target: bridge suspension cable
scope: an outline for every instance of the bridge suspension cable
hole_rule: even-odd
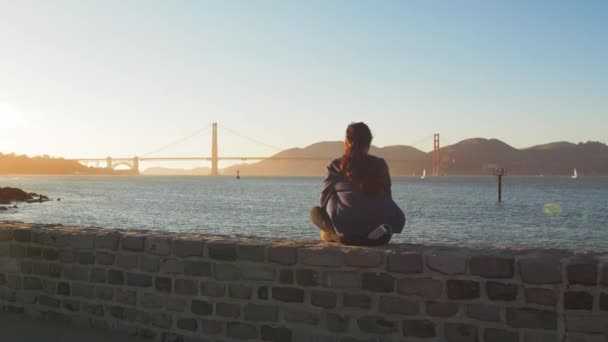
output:
[[[209,125],[197,130],[193,133],[185,137],[176,140],[157,149],[142,155],[142,157],[147,157],[153,154],[155,154],[164,150],[180,144],[188,140],[209,129],[212,125],[211,124]]]
[[[284,148],[283,148],[269,144],[266,143],[250,137],[243,135],[233,130],[222,125],[218,127],[232,134],[255,143],[259,145],[261,145],[280,151],[284,150]]]

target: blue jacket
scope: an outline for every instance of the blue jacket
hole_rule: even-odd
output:
[[[393,233],[398,233],[402,232],[406,219],[404,213],[392,199],[391,188],[391,182],[388,167],[384,159],[372,156],[372,162],[376,164],[382,176],[386,191],[374,196],[370,196],[364,193],[355,185],[344,177],[339,170],[341,159],[334,159],[327,167],[327,175],[324,181],[323,188],[320,198],[321,205],[327,212],[338,234],[345,238],[354,237],[364,237],[381,224],[387,224],[391,226]]]

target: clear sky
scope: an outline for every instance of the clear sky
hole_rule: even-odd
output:
[[[215,122],[276,147],[302,147],[318,141],[341,139],[347,123],[362,120],[373,128],[376,145],[413,144],[426,151],[432,149],[431,133],[440,132],[444,144],[472,137],[499,138],[519,148],[552,141],[608,140],[608,1],[325,1],[118,1],[0,0],[0,152],[75,157],[140,156]],[[277,151],[220,131],[220,155],[267,155]],[[164,152],[159,155],[210,155],[210,130]]]

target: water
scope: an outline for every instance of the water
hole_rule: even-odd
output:
[[[17,220],[27,222],[126,228],[150,228],[177,231],[190,231],[295,238],[318,238],[318,231],[308,220],[309,208],[317,203],[320,189],[321,178],[244,178],[239,181],[231,178],[183,177],[130,177],[46,176],[42,177],[0,177],[0,186],[12,186],[61,198],[60,202],[49,202],[41,204],[21,204],[19,208],[0,214],[0,220]],[[573,180],[565,177],[508,177],[503,180],[503,204],[496,203],[496,180],[492,177],[454,177],[421,179],[410,177],[393,178],[393,192],[396,202],[407,212],[408,222],[403,234],[397,235],[394,241],[465,246],[530,247],[559,248],[578,250],[608,251],[608,177],[590,177]]]

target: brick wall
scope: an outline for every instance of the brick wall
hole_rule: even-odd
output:
[[[555,341],[606,341],[608,325],[608,267],[602,263],[602,255],[580,255],[559,251],[508,251],[402,245],[373,248],[340,247],[315,241],[296,241],[143,231],[0,223],[0,307],[6,311],[47,319],[62,324],[83,324],[96,329],[110,329],[159,341],[230,341],[234,340],[355,342],[360,341],[509,341],[532,342]]]

